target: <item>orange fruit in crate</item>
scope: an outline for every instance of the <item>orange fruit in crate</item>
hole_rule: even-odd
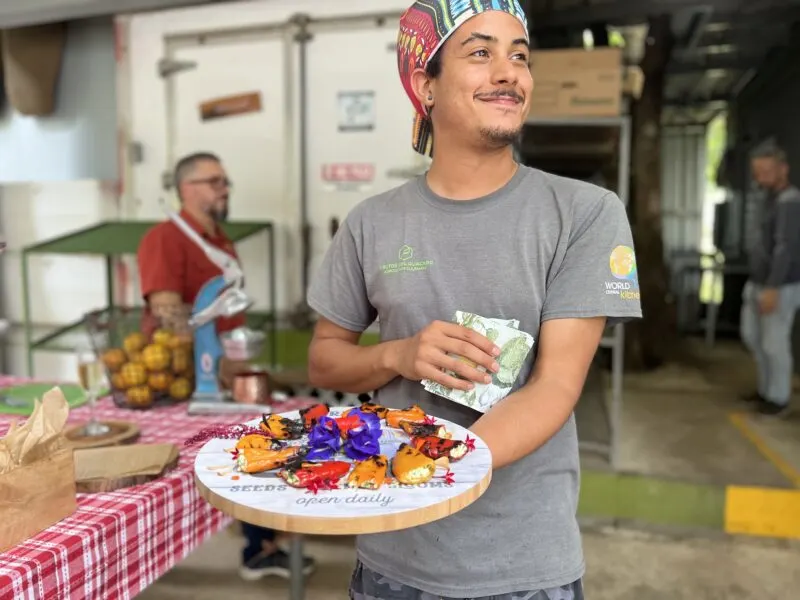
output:
[[[187,349],[191,349],[193,342],[193,337],[191,333],[175,333],[171,338],[169,344],[170,349],[175,350],[180,348]]]
[[[122,366],[120,374],[124,383],[123,388],[128,388],[145,385],[147,381],[147,372],[143,364],[130,362]]]
[[[145,366],[149,371],[154,372],[162,371],[168,368],[171,362],[171,353],[167,347],[159,344],[150,344],[143,349],[142,354],[142,360]]]
[[[140,332],[134,332],[124,338],[123,345],[125,351],[129,357],[141,351],[147,343],[147,340],[144,334]]]
[[[128,386],[124,376],[121,372],[111,374],[111,384],[112,388],[119,390],[125,390]]]
[[[127,360],[125,353],[122,349],[114,348],[105,351],[102,355],[102,361],[108,370],[112,372],[118,371]]]
[[[151,373],[148,378],[148,385],[153,391],[163,392],[167,391],[174,379],[174,376],[170,373],[166,371]]]
[[[132,387],[126,391],[126,396],[129,406],[144,408],[151,406],[153,402],[153,395],[151,390],[145,385]]]
[[[169,387],[169,396],[177,400],[184,400],[189,398],[193,391],[192,386],[189,380],[182,377],[180,377],[175,379]]]
[[[176,374],[185,374],[191,371],[193,366],[192,354],[188,348],[178,348],[172,351],[172,363],[171,367],[173,372]]]
[[[144,364],[141,352],[136,352],[128,355],[128,362],[131,363],[140,364]]]
[[[159,344],[166,347],[170,347],[171,341],[173,337],[172,333],[168,330],[163,328],[157,330],[153,333],[152,340],[151,340],[153,344]]]

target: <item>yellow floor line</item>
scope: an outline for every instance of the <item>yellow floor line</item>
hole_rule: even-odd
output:
[[[729,420],[738,431],[757,449],[759,453],[775,467],[781,474],[789,480],[794,487],[800,488],[800,472],[785,460],[774,450],[770,447],[766,441],[751,428],[747,421],[746,416],[740,413],[734,413],[729,415]]]
[[[800,490],[786,489],[751,488],[736,486],[726,487],[724,515],[724,531],[729,534],[741,534],[764,537],[795,539],[800,539]]]

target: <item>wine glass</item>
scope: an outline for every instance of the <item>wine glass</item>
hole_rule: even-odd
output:
[[[104,366],[94,350],[80,345],[76,350],[78,366],[79,381],[89,401],[90,419],[84,428],[83,433],[87,436],[101,436],[110,433],[110,427],[103,423],[98,422],[96,418],[96,402],[104,383]]]

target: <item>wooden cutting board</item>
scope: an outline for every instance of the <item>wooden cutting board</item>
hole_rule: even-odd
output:
[[[78,493],[103,493],[142,484],[159,478],[177,465],[179,454],[179,447],[173,444],[132,444],[134,445],[83,449],[74,449],[76,487]]]

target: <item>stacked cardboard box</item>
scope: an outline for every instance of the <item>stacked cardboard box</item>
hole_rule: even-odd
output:
[[[533,52],[531,67],[534,83],[530,117],[609,117],[618,116],[624,112],[623,95],[640,96],[643,83],[642,71],[636,67],[624,67],[622,50],[618,48],[600,48],[589,50],[577,49],[540,50]]]

